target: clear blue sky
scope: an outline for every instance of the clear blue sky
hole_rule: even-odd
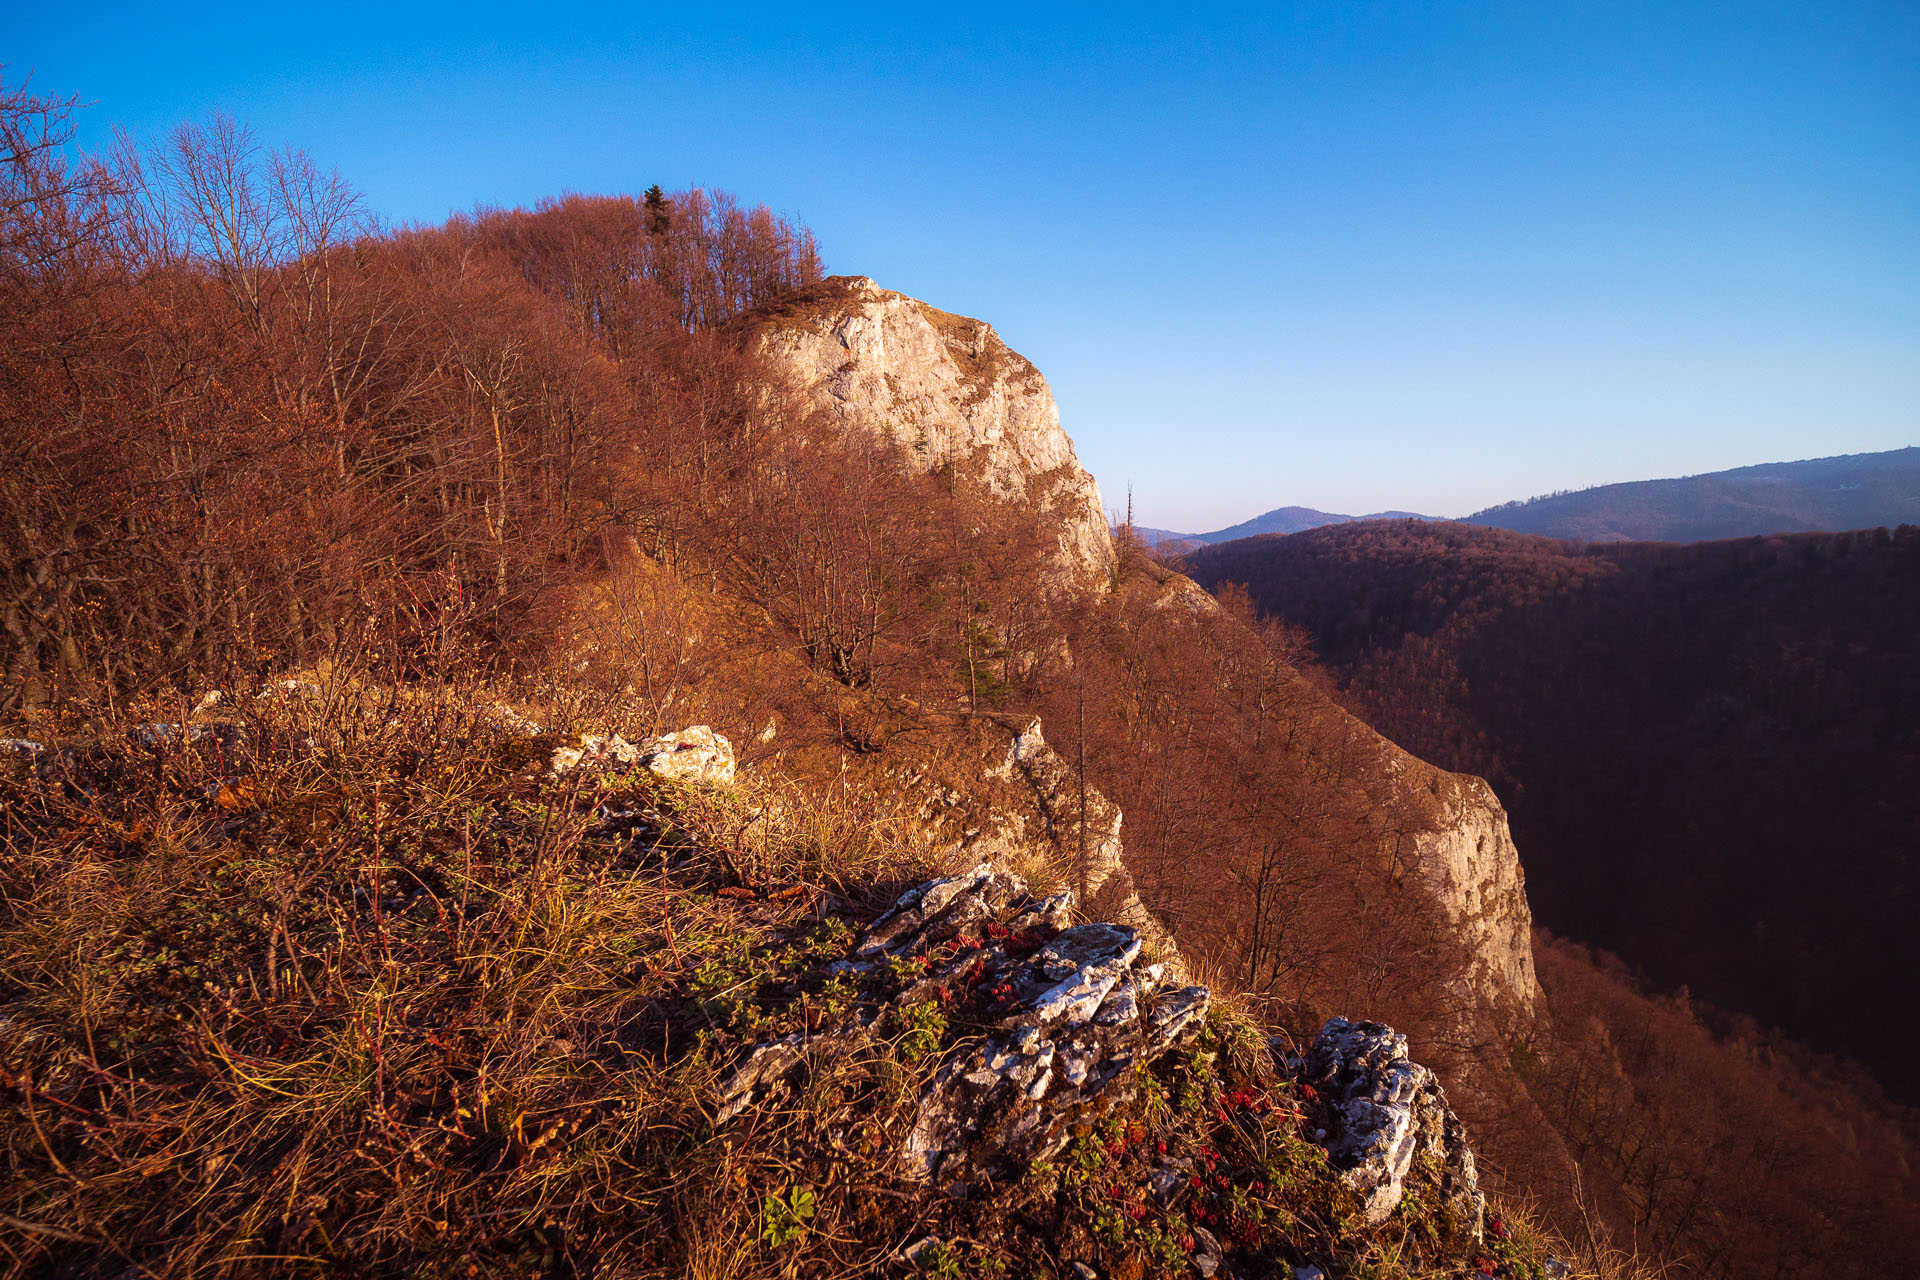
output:
[[[1185,13],[1179,5],[1029,12],[1025,6],[752,7],[515,5],[36,6],[0,26],[7,80],[86,99],[83,139],[98,144],[116,123],[153,138],[179,120],[222,108],[339,169],[392,221],[433,221],[476,204],[527,204],[548,193],[712,184],[803,218],[818,231],[830,266],[989,320],[1049,376],[1082,457],[1117,506],[1131,481],[1142,524],[1206,530],[1288,503],[1352,513],[1399,507],[1446,516],[1556,488],[1920,443],[1920,4],[1587,4],[1305,4]]]

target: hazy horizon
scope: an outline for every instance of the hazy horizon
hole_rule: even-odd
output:
[[[1728,13],[1696,7],[1361,9],[1301,5],[1272,18],[1143,12],[1092,23],[1070,15],[849,13],[830,26],[791,9],[732,10],[726,18],[583,11],[329,9],[325,19],[215,7],[193,19],[128,5],[78,18],[29,11],[0,45],[8,82],[82,100],[80,143],[99,148],[119,125],[150,141],[178,122],[222,109],[253,125],[264,145],[300,147],[342,174],[384,218],[407,223],[558,194],[711,184],[803,219],[819,233],[828,266],[987,320],[1047,374],[1082,459],[1116,507],[1131,484],[1139,523],[1181,531],[1219,528],[1281,505],[1455,515],[1553,490],[1904,446],[1920,432],[1920,13],[1894,5],[1784,5]]]
[[[1167,532],[1194,534],[1209,533],[1249,522],[1274,511],[1295,508],[1319,511],[1324,514],[1350,516],[1412,514],[1442,520],[1458,520],[1513,502],[1524,502],[1563,493],[1574,493],[1615,484],[1688,479],[1758,466],[1826,460],[1832,458],[1892,452],[1920,446],[1905,444],[1881,449],[1855,451],[1841,454],[1820,454],[1791,458],[1771,458],[1679,475],[1638,476],[1627,480],[1598,482],[1594,484],[1569,486],[1516,496],[1459,512],[1420,511],[1401,505],[1379,506],[1360,511],[1335,511],[1300,502],[1282,501],[1215,524],[1182,529],[1159,526],[1135,516],[1138,525]],[[1103,491],[1103,498],[1116,524],[1125,517],[1125,497],[1117,504]]]

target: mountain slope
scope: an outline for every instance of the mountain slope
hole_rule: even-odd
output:
[[[1095,1229],[1129,1257],[1085,1254],[1111,1276],[1182,1269],[1211,1238],[1202,1221],[1248,1246],[1256,1203],[1217,1187],[1182,1225],[1123,1185],[1079,1177],[1139,1155],[1153,1116],[1082,1136],[1070,1168],[1031,1169],[978,1190],[1044,1199],[1066,1186],[1064,1222],[1028,1220],[1000,1259],[991,1223],[967,1222],[975,1187],[909,1191],[891,1181],[911,1078],[977,1043],[926,987],[882,1014],[810,961],[849,959],[832,921],[859,921],[929,870],[997,860],[1085,890],[1087,910],[1136,921],[1142,905],[1263,1019],[1223,1034],[1143,1104],[1191,1094],[1220,1142],[1193,1148],[1188,1191],[1268,1145],[1226,1108],[1292,1123],[1265,1104],[1271,1040],[1304,1048],[1327,1012],[1391,1019],[1462,1089],[1507,1181],[1578,1223],[1575,1148],[1621,1156],[1585,1182],[1622,1238],[1657,1220],[1662,1251],[1717,1259],[1718,1275],[1779,1272],[1787,1239],[1850,1275],[1826,1203],[1759,1223],[1740,1214],[1756,1180],[1811,1204],[1810,1177],[1875,1210],[1907,1184],[1881,1170],[1832,1173],[1797,1136],[1768,1148],[1786,1172],[1712,1176],[1688,1187],[1706,1200],[1699,1226],[1651,1201],[1677,1158],[1758,1124],[1623,1129],[1633,1095],[1663,1051],[1607,1062],[1645,1007],[1631,990],[1607,990],[1589,1051],[1555,1034],[1532,965],[1520,868],[1488,788],[1395,750],[1330,698],[1292,637],[1128,549],[1095,573],[1107,544],[1039,375],[989,329],[858,280],[822,281],[806,230],[712,192],[574,198],[399,232],[340,223],[341,237],[297,261],[185,257],[164,264],[128,247],[166,243],[205,197],[167,176],[219,171],[241,247],[307,214],[266,158],[183,132],[128,216],[158,220],[129,239],[90,235],[89,194],[32,172],[0,238],[56,252],[0,308],[0,583],[8,618],[0,766],[29,775],[0,805],[0,1146],[8,1183],[0,1242],[74,1274],[904,1273],[917,1228],[984,1247],[983,1267],[1063,1272]],[[742,746],[743,784],[673,798],[623,771],[663,729],[705,725]],[[724,1134],[709,1090],[736,1062],[798,1036],[818,1072],[792,1112],[779,1100]],[[1403,1276],[1419,1213],[1326,1259],[1287,1206],[1262,1261]],[[840,1064],[816,1051],[829,1021],[860,1005],[877,1053]],[[958,956],[916,955],[883,975],[901,993]],[[1895,1138],[1868,1132],[1848,1152],[1900,1156]],[[921,1250],[937,1275],[970,1260]]]
[[[1617,951],[1663,985],[1678,985],[1868,1064],[1895,1094],[1915,1098],[1904,1064],[1920,1049],[1920,1003],[1905,976],[1920,969],[1920,947],[1907,923],[1920,904],[1913,857],[1920,815],[1920,531],[1798,536],[1716,543],[1583,546],[1462,525],[1352,525],[1203,549],[1188,559],[1202,583],[1245,582],[1261,605],[1309,629],[1357,708],[1390,736],[1437,763],[1489,776],[1512,814],[1537,912],[1550,928]]]
[[[1920,522],[1920,447],[1892,451],[1759,465],[1688,477],[1616,484],[1496,506],[1466,517],[1464,522],[1527,533],[1600,542],[1630,540],[1688,542],[1785,532],[1858,529]]]
[[[1329,914],[1264,955],[1260,907],[1235,889],[1239,849],[1259,843],[1244,815],[1257,791],[1290,794],[1311,816],[1303,842],[1319,848],[1267,863],[1257,874],[1315,873],[1314,864],[1352,857],[1340,844],[1370,826],[1394,834],[1419,909],[1444,925],[1450,945],[1429,957],[1431,977],[1450,992],[1444,1013],[1377,992],[1373,1015],[1401,1021],[1422,1040],[1494,1044],[1533,1015],[1538,993],[1530,955],[1531,920],[1520,869],[1499,803],[1478,779],[1451,776],[1402,753],[1263,651],[1241,619],[1190,606],[1211,603],[1183,578],[1123,556],[1116,564],[1096,487],[1077,462],[1043,377],[982,322],[952,315],[859,277],[833,277],[747,317],[750,339],[823,413],[901,448],[906,464],[973,479],[1006,507],[1039,515],[1093,630],[1078,637],[1078,653],[1028,654],[1026,679],[1049,740],[1062,741],[1068,719],[1090,742],[1088,769],[1135,818],[1126,846],[1127,867],[1156,871],[1142,886],[1142,900],[1174,925],[1175,936],[1248,988],[1278,994],[1278,976],[1295,970],[1309,949],[1322,953],[1311,982],[1299,973],[1287,994],[1318,1005],[1353,986],[1365,963],[1342,935],[1348,920]],[[1184,707],[1153,724],[1127,724],[1114,707],[1132,701],[1137,674],[1104,642],[1118,627],[1128,647],[1182,652],[1189,679],[1204,655],[1223,650],[1260,663],[1275,695],[1265,704],[1219,705],[1212,719],[1214,746],[1263,731],[1299,741],[1296,751],[1269,751],[1234,770],[1217,752],[1194,752],[1160,732],[1199,714],[1204,690],[1185,686],[1176,696]],[[1218,855],[1199,877],[1215,884],[1175,884],[1164,872],[1204,813],[1219,834]],[[1135,802],[1144,785],[1189,772],[1214,790],[1161,821]],[[1307,758],[1315,752],[1345,756],[1365,798],[1333,797]],[[1121,858],[1117,808],[1109,817],[1088,817],[1093,857]],[[1068,710],[1049,694],[1070,675],[1087,703]],[[1464,1053],[1446,1064],[1459,1072],[1471,1069]],[[1149,774],[1136,767],[1149,754],[1160,762]]]

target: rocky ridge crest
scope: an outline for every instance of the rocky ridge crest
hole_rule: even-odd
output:
[[[1114,562],[1109,527],[1096,482],[1079,464],[1045,379],[1033,364],[1006,346],[991,326],[880,287],[867,277],[837,275],[768,311],[758,320],[758,350],[786,369],[815,403],[845,423],[899,443],[927,471],[954,465],[978,475],[998,498],[1030,505],[1050,516],[1056,528],[1059,563],[1075,578],[1103,577]]]

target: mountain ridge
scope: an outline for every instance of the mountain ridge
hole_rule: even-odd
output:
[[[1597,542],[1633,541],[1690,542],[1797,532],[1835,532],[1920,522],[1920,445],[1900,449],[1755,464],[1698,474],[1611,483],[1495,504],[1454,520],[1395,509],[1357,516],[1292,505],[1279,507],[1233,525],[1200,534],[1135,525],[1133,532],[1149,546],[1166,547],[1178,543],[1213,545],[1264,534],[1291,534],[1334,525],[1378,520],[1411,519],[1506,529],[1516,532]]]
[[[1493,792],[1407,755],[1339,705],[1296,632],[1259,618],[1242,592],[1215,601],[1108,526],[1038,372],[978,322],[822,270],[810,231],[713,191],[561,199],[402,231],[356,222],[292,261],[260,247],[311,212],[269,159],[223,131],[178,134],[152,170],[74,169],[32,150],[1,158],[34,193],[0,241],[55,253],[0,309],[0,481],[8,675],[0,711],[0,983],[0,1137],[11,1154],[6,1249],[18,1268],[117,1275],[278,1274],[289,1258],[352,1274],[708,1274],[1225,1273],[1286,1276],[1306,1269],[1411,1280],[1445,1220],[1406,1203],[1391,1222],[1279,1197],[1308,1180],[1246,1148],[1335,1132],[1327,1089],[1369,1091],[1342,1071],[1292,1096],[1277,1075],[1339,1015],[1381,1019],[1417,1042],[1502,1175],[1584,1242],[1583,1272],[1617,1276],[1607,1237],[1720,1262],[1712,1277],[1776,1273],[1803,1255],[1853,1276],[1910,1204],[1906,1130],[1807,1082],[1701,1046],[1682,1072],[1664,1071],[1688,1015],[1640,1053],[1647,1000],[1578,955],[1539,970],[1518,850]],[[996,860],[1034,886],[1084,893],[1088,950],[1047,988],[1122,1027],[1191,1011],[1127,954],[1160,921],[1195,968],[1248,1010],[1139,1088],[1141,1115],[1081,1113],[1068,1157],[927,1193],[943,1121],[904,1104],[925,1080],[973,1078],[974,1050],[1059,937],[1013,914],[859,972],[852,930],[906,886]],[[187,174],[218,171],[229,184],[240,261],[139,256],[206,204]],[[712,1087],[731,1063],[779,1060],[797,1046],[809,1085],[723,1133]],[[1052,1047],[1063,1074],[1137,1068],[1121,1038],[1073,1024]],[[1534,1279],[1543,1269],[1500,1254],[1521,1225],[1465,1208],[1489,1251],[1446,1270]],[[1031,1022],[998,1043],[1029,1101],[1054,1060]],[[1364,1051],[1388,1092],[1426,1091],[1394,1037],[1368,1032]],[[127,239],[89,216],[138,179]],[[1185,1161],[1185,1184],[1135,1192],[1152,1154]],[[1673,1160],[1713,1152],[1668,1212]],[[834,1062],[823,1039],[877,1033]],[[1768,1141],[1750,1157],[1721,1139],[1756,1130]],[[1646,1083],[1672,1085],[1646,1127]],[[1822,1105],[1781,1104],[1779,1080]],[[1176,1107],[1194,1126],[1154,1131]]]
[[[1901,1008],[1899,984],[1880,984],[1882,963],[1903,944],[1904,856],[1913,828],[1913,621],[1920,616],[1915,529],[1806,533],[1692,543],[1582,543],[1456,523],[1421,526],[1353,525],[1201,549],[1184,562],[1201,584],[1244,583],[1256,604],[1305,629],[1358,712],[1390,736],[1439,765],[1488,777],[1511,809],[1542,921],[1557,931],[1611,948],[1668,985],[1686,982],[1707,999],[1859,1058],[1897,1094],[1903,1083],[1896,1032],[1855,1033],[1869,1009]]]
[[[1795,532],[1835,532],[1920,522],[1920,446],[1902,449],[1759,464],[1696,475],[1611,484],[1497,505],[1462,518],[1465,523],[1545,536],[1579,538],[1592,542],[1637,541],[1691,542]]]

